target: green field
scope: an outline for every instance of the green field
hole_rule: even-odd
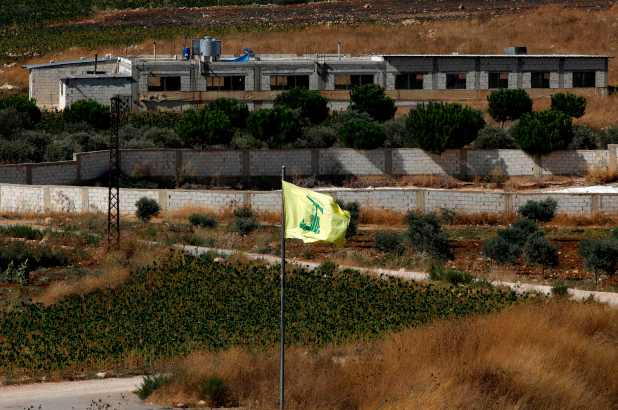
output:
[[[103,289],[87,295],[74,295],[47,307],[35,304],[24,304],[0,315],[0,366],[7,375],[16,370],[28,370],[41,373],[72,367],[89,368],[122,361],[129,356],[145,363],[198,349],[218,350],[232,346],[267,347],[276,343],[278,336],[279,283],[277,267],[235,265],[214,262],[208,257],[199,258],[175,257],[168,262],[142,270],[132,275],[128,282],[113,290]],[[287,285],[287,337],[290,344],[316,346],[372,337],[439,318],[495,311],[518,300],[514,293],[489,287],[462,286],[456,287],[438,284],[422,284],[391,278],[372,277],[352,271],[335,272],[327,270],[308,272],[299,270],[290,273]]]

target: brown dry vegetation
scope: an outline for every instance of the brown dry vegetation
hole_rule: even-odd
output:
[[[369,24],[357,25],[337,25],[325,24],[295,30],[292,25],[284,32],[278,31],[230,33],[221,36],[224,44],[224,52],[230,54],[237,53],[244,47],[251,47],[258,53],[334,53],[337,49],[337,41],[341,42],[344,52],[356,54],[373,53],[496,53],[511,45],[528,45],[530,53],[558,53],[615,54],[618,41],[618,4],[606,10],[575,9],[553,5],[507,15],[475,17],[455,20],[421,22],[412,18],[400,24],[388,25]],[[614,96],[609,99],[599,97],[590,99],[587,114],[578,121],[595,126],[605,126],[615,122],[618,117],[618,105]],[[28,63],[74,58],[92,54],[92,50],[75,48],[33,59]],[[0,73],[0,84],[6,81],[27,88],[27,76],[24,70],[16,66]],[[131,54],[152,53],[152,41],[147,41],[129,49]],[[610,58],[609,69],[609,83],[618,83],[618,61]],[[173,45],[183,44],[184,38],[179,37],[170,41],[157,40],[159,50],[171,50]],[[126,48],[107,47],[97,50],[100,55],[108,53],[121,54],[128,52]],[[549,103],[547,99],[535,102],[538,108],[546,107]]]
[[[381,341],[373,343],[356,343],[341,347],[331,347],[317,352],[294,347],[287,355],[287,398],[290,409],[496,409],[609,409],[618,407],[618,380],[615,376],[615,368],[618,363],[618,312],[605,306],[561,301],[520,305],[492,315],[447,321],[390,335]],[[220,353],[193,353],[180,362],[172,383],[155,392],[151,400],[160,403],[194,403],[201,399],[197,393],[199,382],[213,375],[222,377],[241,404],[251,409],[274,409],[277,401],[277,352],[253,353],[236,349]]]

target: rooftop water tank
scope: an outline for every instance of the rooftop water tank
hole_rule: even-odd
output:
[[[515,47],[511,47],[505,48],[504,53],[507,55],[526,55],[527,53],[527,47],[523,46],[513,46]]]
[[[221,54],[221,41],[215,38],[206,36],[200,42],[200,54],[204,60],[216,61],[220,58]]]

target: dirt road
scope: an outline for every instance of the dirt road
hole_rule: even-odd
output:
[[[138,410],[158,410],[164,408],[142,403],[133,392],[142,381],[142,377],[133,377],[131,378],[114,378],[72,382],[46,383],[4,386],[0,387],[0,409],[7,410]]]

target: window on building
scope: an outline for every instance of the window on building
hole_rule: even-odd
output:
[[[181,91],[181,80],[180,76],[163,76],[149,75],[147,82],[148,91],[154,92],[161,91]]]
[[[550,88],[550,73],[548,72],[532,72],[531,75],[531,88]]]
[[[348,90],[354,87],[363,85],[372,84],[374,83],[374,75],[372,74],[352,75],[340,74],[335,76],[335,90]]]
[[[446,73],[446,89],[466,89],[466,72],[460,72],[456,73]]]
[[[508,82],[509,72],[489,72],[489,83],[488,85],[489,89],[497,89],[508,88]]]
[[[245,76],[209,76],[207,79],[207,91],[245,91]]]
[[[270,78],[270,90],[287,90],[295,88],[300,88],[309,89],[309,75],[271,75]]]
[[[593,71],[585,71],[581,72],[572,72],[573,87],[595,87],[596,83],[596,73]]]
[[[416,72],[412,73],[405,73],[397,74],[395,80],[395,89],[423,89],[423,83],[424,73]]]

